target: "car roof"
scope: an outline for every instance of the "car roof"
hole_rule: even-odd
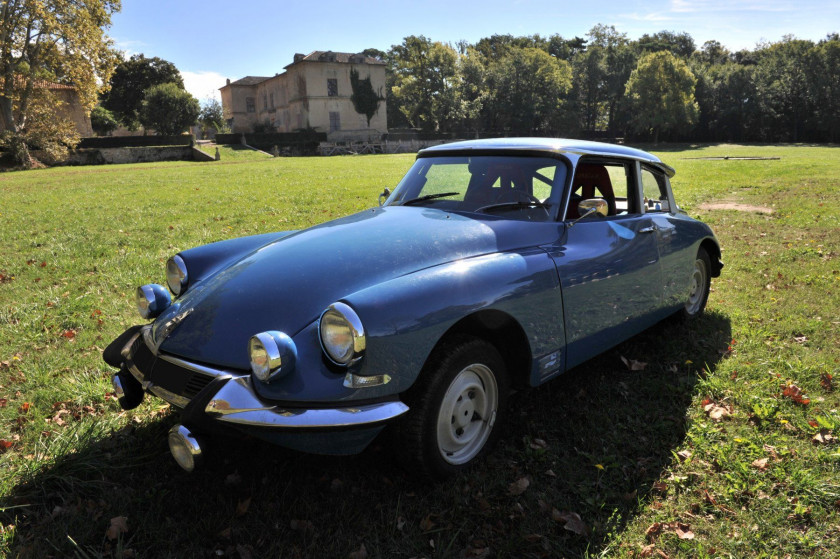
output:
[[[495,138],[487,139],[461,141],[438,145],[424,149],[418,153],[418,157],[441,155],[451,152],[478,151],[478,150],[499,151],[513,150],[518,151],[540,151],[554,153],[572,153],[582,155],[594,155],[629,158],[648,163],[657,167],[666,173],[669,177],[675,174],[674,169],[664,163],[657,157],[645,151],[620,145],[574,139],[556,138]]]

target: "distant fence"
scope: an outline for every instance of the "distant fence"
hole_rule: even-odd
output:
[[[126,136],[114,137],[110,136],[100,137],[83,137],[77,147],[79,149],[103,148],[141,147],[164,146],[190,146],[194,141],[192,135],[184,135],[162,136],[151,135],[147,136]]]

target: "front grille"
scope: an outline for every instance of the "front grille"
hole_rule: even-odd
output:
[[[189,400],[193,398],[214,379],[213,375],[189,369],[160,357],[156,357],[140,337],[131,350],[129,365],[141,373],[143,380],[163,389],[168,392]]]

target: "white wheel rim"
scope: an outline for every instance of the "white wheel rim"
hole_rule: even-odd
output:
[[[467,463],[478,455],[490,436],[495,422],[498,405],[498,390],[496,380],[491,370],[483,364],[473,364],[466,367],[453,379],[442,400],[437,421],[437,441],[439,452],[445,461],[454,465]]]
[[[689,288],[689,297],[685,307],[688,314],[696,314],[700,309],[702,305],[706,283],[707,283],[705,262],[699,258],[694,262],[694,270],[691,277]]]

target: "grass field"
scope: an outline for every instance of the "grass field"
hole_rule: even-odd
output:
[[[133,412],[121,412],[111,392],[109,368],[101,361],[101,349],[128,326],[140,322],[132,302],[136,285],[162,281],[165,258],[184,248],[231,237],[308,226],[374,205],[383,187],[394,186],[413,159],[408,155],[319,158],[255,158],[249,154],[223,153],[221,162],[80,167],[0,174],[0,553],[12,557],[509,557],[840,557],[840,346],[840,149],[822,146],[717,146],[650,148],[678,170],[673,183],[679,204],[714,227],[724,249],[724,274],[714,281],[706,316],[693,325],[663,323],[539,389],[512,396],[512,413],[495,454],[469,474],[447,484],[419,485],[397,468],[384,441],[353,458],[307,456],[247,440],[225,440],[207,467],[189,476],[169,456],[164,434],[178,419],[160,400],[149,398]],[[714,156],[774,156],[780,160],[702,160]],[[620,357],[647,363],[644,370],[629,371]]]

